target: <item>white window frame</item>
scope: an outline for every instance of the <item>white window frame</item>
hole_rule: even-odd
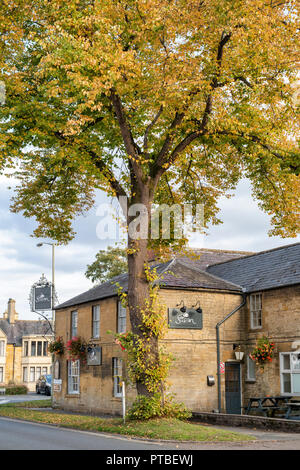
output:
[[[117,325],[117,332],[120,333],[125,333],[126,331],[126,321],[127,311],[125,306],[124,308],[121,302],[122,301],[118,301],[118,305],[117,310],[118,308],[118,313],[117,318],[118,316]]]
[[[37,354],[37,341],[31,341],[30,351],[30,355],[31,357],[35,357]]]
[[[48,369],[45,365],[43,368],[42,366],[42,374],[40,375],[47,375],[48,373]]]
[[[254,360],[248,355],[247,358],[247,381],[250,382],[250,381],[255,382],[256,380],[256,365]]]
[[[4,383],[4,367],[2,366],[0,366],[0,383]]]
[[[38,380],[42,374],[41,371],[41,366],[37,366],[36,369],[36,379]]]
[[[76,311],[72,311],[71,314],[71,338],[76,337],[77,337],[78,333],[78,312]]]
[[[5,355],[5,340],[0,340],[0,357],[4,357]]]
[[[122,359],[117,357],[113,357],[113,393],[114,397],[122,397],[122,384],[121,386],[122,378],[122,371],[123,363]]]
[[[30,367],[29,374],[30,372],[29,378],[29,382],[34,382],[36,381],[35,372],[35,367]]]
[[[250,323],[251,329],[261,329],[262,327],[262,294],[260,293],[253,293],[255,294],[250,294]]]
[[[280,353],[280,381],[281,395],[286,396],[300,396],[300,352],[294,352],[284,352]],[[290,392],[284,391],[284,383],[283,376],[288,375],[290,379],[290,384],[291,388]],[[284,367],[284,357],[289,355],[289,365],[290,365],[288,369]],[[298,382],[298,391],[295,391],[296,381]],[[292,359],[295,358],[295,361]]]
[[[100,309],[100,305],[95,305],[93,306],[92,307],[92,337],[95,338],[100,338],[100,320],[101,316]]]
[[[24,340],[23,346],[24,356],[24,357],[28,357],[29,355],[29,342],[28,340]]]
[[[23,368],[23,382],[28,382],[28,367],[26,366],[24,367]]]
[[[79,395],[80,391],[80,360],[76,360],[74,361],[70,360],[69,362],[68,360],[68,394],[73,395]]]

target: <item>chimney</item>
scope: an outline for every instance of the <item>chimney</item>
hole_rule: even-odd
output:
[[[18,321],[18,314],[15,309],[15,300],[14,300],[10,298],[8,302],[7,317],[8,321],[10,324],[14,324],[17,319]]]

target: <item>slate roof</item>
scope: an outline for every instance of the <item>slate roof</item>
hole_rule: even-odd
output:
[[[247,292],[252,292],[293,285],[300,284],[300,243],[280,247],[237,259],[215,264],[208,267],[207,272],[220,277],[225,280],[241,285]]]
[[[11,324],[5,319],[0,319],[0,329],[4,332],[7,337],[7,343],[11,344],[15,343],[17,347],[22,345],[22,337],[26,335],[47,335],[51,334],[49,325],[46,321],[38,320],[16,320],[15,323]]]
[[[243,290],[240,286],[217,277],[200,269],[196,266],[189,265],[180,259],[175,259],[168,262],[152,265],[152,268],[156,268],[157,273],[161,276],[160,284],[161,288],[182,288],[186,289],[203,288],[218,290],[239,291]],[[65,308],[110,297],[117,295],[118,288],[116,283],[123,288],[123,291],[126,292],[128,287],[128,273],[114,277],[113,280],[100,284],[85,292],[55,307],[56,310]]]
[[[196,250],[200,256],[198,260],[192,257],[178,256],[169,262],[155,264],[151,267],[156,269],[161,278],[160,283],[161,288],[169,288],[186,289],[201,288],[234,292],[252,292],[291,285],[300,284],[300,243],[298,243],[258,253],[206,249]],[[55,307],[57,310],[115,296],[118,289],[116,282],[126,293],[128,286],[128,273],[116,276],[113,280],[97,285],[85,292]]]

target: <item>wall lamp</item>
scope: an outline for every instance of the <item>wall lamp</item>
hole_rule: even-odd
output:
[[[198,300],[195,305],[192,306],[192,308],[195,308],[198,313],[202,313],[202,310],[200,306],[200,300]],[[199,305],[197,308],[198,303]]]
[[[186,305],[185,307],[184,302],[182,299],[180,303],[175,306],[179,307],[182,303],[182,307],[180,309],[181,312],[185,313],[186,311]]]

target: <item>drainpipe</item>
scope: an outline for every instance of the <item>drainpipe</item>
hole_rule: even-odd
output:
[[[221,411],[221,384],[220,363],[220,345],[219,328],[221,325],[235,313],[239,310],[246,304],[246,300],[247,294],[243,293],[243,299],[242,303],[226,316],[224,319],[217,323],[216,327],[216,331],[217,353],[217,363],[218,393],[218,411],[216,412],[220,413]]]

